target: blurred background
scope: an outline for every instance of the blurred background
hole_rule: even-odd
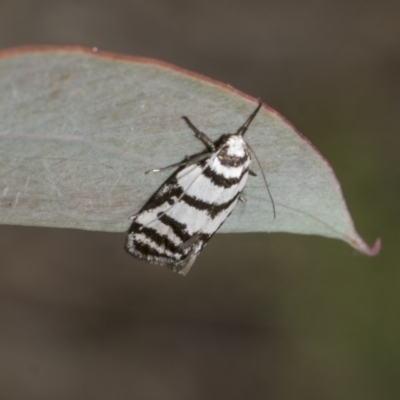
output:
[[[225,82],[265,102],[285,116],[319,149],[332,165],[340,181],[358,231],[371,244],[378,235],[384,240],[380,256],[369,258],[355,253],[347,244],[326,238],[284,234],[215,235],[186,278],[173,274],[170,270],[136,261],[122,250],[125,234],[10,226],[0,226],[0,398],[5,400],[84,399],[152,399],[156,400],[237,399],[398,399],[400,391],[400,316],[399,309],[400,263],[399,248],[400,160],[400,1],[355,0],[297,1],[289,0],[204,0],[200,2],[179,0],[0,0],[0,49],[34,44],[78,44],[126,54],[160,59]]]

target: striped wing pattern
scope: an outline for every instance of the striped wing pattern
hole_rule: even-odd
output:
[[[243,190],[247,180],[251,161],[250,150],[243,137],[252,121],[263,104],[259,102],[257,107],[235,134],[224,134],[216,142],[212,142],[207,135],[197,129],[187,117],[182,117],[194,132],[197,138],[204,142],[210,151],[193,157],[179,164],[180,168],[168,179],[133,218],[133,222],[128,232],[125,248],[127,252],[137,258],[156,264],[165,265],[184,276],[189,271],[199,253],[233,210]],[[161,170],[157,169],[152,172]]]
[[[233,135],[228,135],[225,141],[204,161],[181,168],[166,181],[135,217],[127,237],[126,250],[135,257],[157,264],[169,266],[175,271],[185,275],[193,264],[197,256],[212,236],[218,229],[233,210],[246,183],[251,159],[246,143],[241,136]]]

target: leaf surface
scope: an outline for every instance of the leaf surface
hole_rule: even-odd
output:
[[[205,147],[193,135],[181,118],[185,114],[200,129],[214,139],[225,133],[234,133],[255,107],[257,101],[223,84],[158,61],[121,56],[78,47],[41,47],[8,50],[0,53],[0,223],[125,232],[130,224],[129,216],[137,212],[171,172],[145,175],[144,171],[178,162],[186,156],[203,151]],[[247,202],[238,204],[219,232],[288,232],[319,235],[341,239],[365,254],[373,255],[379,251],[379,241],[370,249],[356,232],[341,192],[340,186],[330,166],[308,141],[274,110],[263,106],[246,135],[246,139],[256,152],[267,177],[278,215],[273,219],[272,206],[260,172],[257,177],[249,177],[245,192]],[[253,170],[259,169],[253,160]]]

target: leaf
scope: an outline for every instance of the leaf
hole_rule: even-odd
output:
[[[223,84],[159,61],[115,55],[77,47],[40,47],[7,50],[0,53],[0,223],[126,232],[130,224],[129,217],[140,209],[170,173],[145,175],[143,171],[181,161],[184,156],[203,151],[203,147],[180,117],[185,114],[202,130],[214,138],[237,129],[255,107],[255,100]],[[380,246],[379,239],[371,249],[364,243],[355,230],[338,183],[330,166],[305,138],[274,110],[264,105],[245,136],[261,161],[276,206],[277,218],[273,218],[272,206],[261,175],[249,178],[245,193],[247,204],[239,203],[222,228],[220,232],[288,232],[320,235],[342,239],[361,252],[370,255],[377,254]]]

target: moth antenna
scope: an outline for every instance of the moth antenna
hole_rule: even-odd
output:
[[[267,180],[260,162],[256,154],[249,144],[247,142],[247,145],[251,151],[254,155],[258,165],[259,165],[263,178],[264,182],[270,198],[271,200],[273,210],[274,220],[276,217],[276,213],[275,204],[271,193],[269,189],[269,184],[268,186]]]
[[[262,105],[262,103],[263,102],[259,101],[258,105],[242,126],[237,130],[236,134],[239,135],[244,136],[250,124],[257,114],[260,109]]]

